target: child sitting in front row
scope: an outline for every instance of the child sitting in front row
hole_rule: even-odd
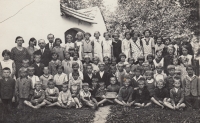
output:
[[[124,78],[123,80],[123,84],[124,84],[120,89],[118,95],[118,97],[114,100],[117,104],[127,107],[131,106],[132,97],[133,89],[130,85],[130,79],[128,79]]]
[[[132,98],[135,100],[131,102],[131,105],[135,104],[134,105],[137,107],[135,108],[147,107],[151,105],[150,98],[150,94],[148,90],[145,85],[145,81],[146,81],[144,77],[143,77],[139,79],[138,82],[139,86],[138,84],[139,88],[135,90],[134,91],[132,97]]]
[[[59,91],[57,87],[55,87],[55,83],[54,83],[53,79],[49,79],[51,80],[48,80],[48,86],[45,90],[45,95],[46,95],[45,99],[45,103],[48,105],[52,104],[56,102],[57,102],[59,93]]]
[[[167,105],[166,106],[171,109],[176,110],[178,109],[181,110],[186,106],[183,102],[184,102],[184,90],[180,87],[181,85],[181,78],[179,77],[174,77],[174,89],[173,87],[170,91],[170,97],[171,103],[170,103]]]
[[[157,82],[157,87],[154,91],[154,94],[152,98],[151,99],[152,102],[159,106],[163,109],[165,105],[169,98],[169,91],[165,88],[164,87],[164,82],[162,79]]]
[[[43,89],[42,91],[42,84],[40,82],[36,82],[38,83],[35,83],[35,88],[33,94],[33,95],[30,101],[25,100],[24,102],[27,106],[37,109],[47,104],[44,102],[45,97],[45,93]]]
[[[89,84],[87,83],[83,83],[82,86],[83,90],[81,91],[80,92],[80,98],[82,102],[83,106],[88,106],[93,109],[96,109],[97,108],[97,104],[96,100],[92,97],[91,98],[91,93],[89,91]]]

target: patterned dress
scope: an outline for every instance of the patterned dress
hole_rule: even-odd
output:
[[[30,56],[26,48],[22,47],[24,48],[22,50],[18,50],[17,47],[15,47],[11,49],[11,59],[14,60],[16,67],[16,77],[18,77],[18,72],[19,70],[22,66],[22,60],[25,59],[30,59]]]

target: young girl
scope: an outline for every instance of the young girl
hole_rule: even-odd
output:
[[[119,55],[122,51],[121,50],[121,46],[122,42],[119,38],[119,33],[114,33],[113,38],[113,43],[112,41],[113,49],[113,55],[116,59],[117,57],[117,64],[120,60]]]
[[[154,56],[152,54],[148,54],[147,56],[147,60],[149,64],[151,70],[154,71],[155,70],[155,66],[153,60],[154,60]]]
[[[140,33],[138,32],[134,32],[134,31],[130,34],[132,35],[131,50],[132,54],[131,52],[132,56],[132,59],[133,57],[136,61],[137,60],[139,56],[143,55],[143,48],[142,43],[140,39]],[[137,64],[137,61],[136,62]]]
[[[61,62],[64,58],[64,48],[60,46],[62,45],[60,45],[62,42],[60,38],[56,38],[55,41],[55,47],[53,48],[53,52],[56,52],[58,54],[58,58]]]
[[[137,60],[138,62],[138,66],[142,66],[143,62],[144,64],[145,58],[144,56],[139,56]]]
[[[146,79],[145,84],[150,94],[150,96],[153,96],[155,87],[156,87],[156,82],[153,77],[153,71],[146,71],[145,74]]]
[[[66,37],[66,40],[67,42],[64,47],[64,51],[67,52],[69,51],[69,48],[75,48],[75,45],[72,41],[73,39],[72,35],[68,34]]]
[[[72,63],[76,62],[77,63],[79,64],[79,71],[83,72],[83,67],[82,63],[80,59],[78,59],[78,56],[79,54],[75,52],[73,58]]]
[[[71,91],[72,99],[73,97],[75,104],[76,102],[76,108],[81,108],[82,106],[79,100],[79,93],[82,88],[82,79],[80,77],[78,72],[73,72],[72,75],[72,79],[69,80],[69,86],[68,84],[69,90]]]
[[[72,73],[74,73],[76,73],[74,72],[79,73],[79,75],[82,81],[83,79],[83,74],[79,69],[79,64],[77,62],[73,62],[72,64],[72,68],[73,70],[71,74],[70,72],[69,76],[69,80],[73,80]]]
[[[62,66],[64,67],[64,73],[68,75],[69,75],[70,72],[71,74],[72,70],[72,61],[70,60],[70,56],[69,52],[65,52],[65,58],[62,62]]]
[[[94,41],[94,56],[98,56],[100,61],[103,62],[102,49],[102,42],[103,42],[101,38],[100,37],[100,32],[98,31],[97,30],[94,34],[94,38],[95,36]]]
[[[169,45],[167,49],[168,53],[169,54],[165,56],[164,59],[164,71],[167,75],[168,74],[167,69],[168,65],[169,65],[173,64],[174,50],[174,46],[173,45]]]
[[[45,100],[45,93],[43,89],[42,91],[42,84],[39,82],[36,83],[34,89],[35,87],[31,100],[29,101],[25,100],[24,102],[27,106],[37,109],[47,104],[45,103],[44,98]]]
[[[188,46],[187,45],[183,45],[182,48],[182,55],[179,57],[181,61],[181,63],[184,67],[188,67],[186,66],[190,64],[191,65],[193,65],[193,56],[189,54],[188,53]]]
[[[82,43],[83,43],[83,56],[85,57],[86,56],[90,56],[88,57],[92,58],[94,54],[93,53],[93,49],[94,51],[93,47],[93,43],[94,44],[92,40],[91,42],[90,36],[91,38],[91,34],[88,32],[87,31],[84,35],[85,38]]]
[[[84,55],[84,59],[83,70],[83,74],[86,73],[87,65],[91,64],[90,63],[90,56],[86,55],[85,57]]]
[[[162,54],[164,58],[167,54],[168,56],[168,47],[171,43],[171,39],[170,38],[166,38],[164,41],[164,45],[165,45],[163,49],[163,54]],[[174,49],[174,51],[175,51],[175,50]]]
[[[62,85],[64,82],[68,82],[68,78],[67,74],[63,73],[64,67],[60,65],[59,65],[56,67],[57,73],[54,77],[55,84],[56,86],[59,90],[60,91],[61,91]]]
[[[104,33],[104,38],[105,38],[102,43],[103,49],[103,57],[107,56],[107,57],[111,58],[112,56],[112,52],[113,54],[112,49],[112,40],[110,40],[111,37],[109,33],[107,32]]]
[[[158,36],[156,40],[155,49],[155,51],[159,50],[163,50],[163,49],[165,45],[163,43],[163,38],[160,36]]]
[[[32,90],[31,79],[28,78],[27,69],[25,68],[21,68],[20,67],[19,72],[20,77],[16,80],[15,89],[16,99],[18,103],[18,107],[16,108],[21,109],[23,108],[23,106],[25,100],[29,100],[31,96],[32,92]]]
[[[156,71],[154,75],[154,79],[157,81],[159,81],[161,79],[164,81],[167,76],[163,71],[163,67],[160,63],[160,65],[156,66]]]
[[[96,75],[97,72],[99,72],[99,66],[98,68],[99,58],[97,56],[93,58],[93,62],[92,65],[93,69],[93,73]]]
[[[122,50],[122,54],[123,52],[126,56],[126,61],[129,60],[127,59],[131,57],[131,43],[132,41],[130,32],[125,32],[125,38],[122,42],[121,48]]]
[[[9,50],[5,50],[2,52],[2,56],[5,58],[1,61],[0,62],[0,76],[2,76],[3,72],[3,68],[7,67],[10,68],[11,72],[10,76],[12,77],[10,78],[15,78],[15,74],[16,70],[14,61],[10,59],[11,52]]]
[[[58,54],[54,52],[52,54],[52,59],[49,63],[49,73],[54,76],[56,73],[57,75],[57,72],[56,67],[62,64],[61,63],[61,62],[58,58]]]
[[[89,84],[87,83],[83,83],[82,85],[83,89],[84,90],[80,91],[80,98],[83,105],[84,106],[88,106],[93,109],[96,109],[97,108],[97,104],[96,100],[92,97],[91,98],[91,93],[89,91]]]
[[[75,43],[75,47],[77,50],[79,55],[79,59],[82,60],[83,56],[83,45],[82,41],[84,37],[84,34],[82,32],[78,32],[75,37],[76,39]]]
[[[42,84],[42,88],[45,90],[48,86],[48,81],[51,79],[53,79],[53,77],[50,73],[49,75],[49,68],[48,67],[44,67],[43,71],[44,73],[41,77],[40,75],[40,80]]]
[[[120,61],[119,63],[121,63],[125,65],[126,64],[128,64],[128,62],[126,62],[126,58],[127,58],[125,54],[124,53],[120,53],[119,55]]]
[[[145,58],[146,59],[148,54],[156,55],[155,54],[155,43],[153,38],[149,36],[153,35],[152,34],[151,31],[147,29],[147,31],[146,29],[143,33],[144,37],[145,38],[141,39],[143,45],[143,49]]]
[[[156,50],[156,56],[154,60],[153,61],[153,62],[156,68],[158,65],[164,66],[164,59],[162,55],[162,50]]]

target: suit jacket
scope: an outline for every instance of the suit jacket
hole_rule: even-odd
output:
[[[40,49],[34,52],[34,54],[40,54],[41,56],[41,64],[42,62],[45,66],[49,66],[48,65],[51,60],[51,51],[50,50],[45,48],[44,51],[43,55]]]
[[[40,63],[39,67],[35,62],[33,65],[32,63],[32,67],[36,68],[35,69],[35,73],[33,74],[39,77],[44,74],[43,71],[43,70],[45,66],[44,64]]]
[[[139,93],[139,89],[133,91],[133,95],[132,99],[135,100],[135,103],[145,103],[145,104],[149,102],[150,102],[150,93],[146,87],[144,87],[141,91],[143,92]]]
[[[83,79],[84,77],[83,83],[88,83],[91,88],[92,86],[92,79],[93,78],[97,77],[92,73],[92,77],[91,79],[86,72],[85,74],[84,72],[84,76]]]
[[[190,96],[190,94],[193,96],[200,96],[200,80],[195,74],[191,79],[189,76],[185,76],[187,77],[183,80],[183,87],[185,94],[185,96]]]
[[[50,51],[50,45],[49,44],[51,43],[47,43],[45,47],[45,49],[49,49]],[[53,43],[53,47],[55,47],[55,43]]]
[[[175,88],[172,88],[170,91],[170,98],[173,104],[181,103],[179,104],[183,103],[184,99],[184,90],[180,88],[179,88],[177,92],[176,93]]]
[[[109,79],[108,72],[107,74],[104,70],[104,73],[102,77],[100,75],[100,71],[96,73],[96,77],[97,77],[99,82],[104,82],[106,86],[107,87],[110,83],[109,84]]]

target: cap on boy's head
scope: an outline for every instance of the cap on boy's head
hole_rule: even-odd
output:
[[[90,59],[90,56],[89,55],[85,55],[84,58],[84,59],[88,59],[86,58]]]
[[[28,72],[30,70],[35,70],[35,68],[31,66],[27,68]]]
[[[92,82],[97,82],[98,80],[98,78],[92,78]]]
[[[80,65],[76,62],[73,62],[72,65],[72,67],[78,66]]]
[[[138,61],[141,60],[145,61],[145,57],[143,56],[139,56],[137,59]]]
[[[103,65],[104,67],[105,63],[103,62],[99,62],[98,65],[99,66]]]
[[[175,66],[173,65],[168,65],[167,68],[167,70],[175,69]]]
[[[159,64],[155,67],[158,69],[162,69],[163,68],[162,64]]]
[[[90,85],[87,83],[82,83],[82,87],[88,87]]]
[[[119,56],[120,59],[123,55],[126,59],[126,55],[124,53],[120,53]]]
[[[148,69],[145,73],[145,75],[153,75],[153,71],[149,70]]]

